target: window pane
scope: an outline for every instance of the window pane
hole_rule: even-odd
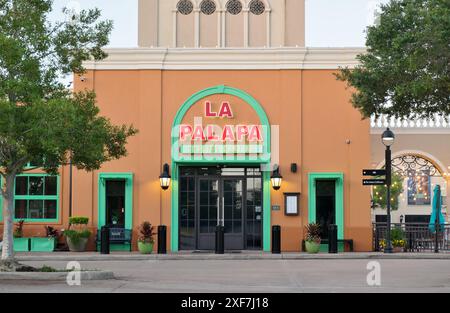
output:
[[[15,219],[26,219],[27,217],[27,200],[15,200]]]
[[[57,195],[57,177],[53,176],[49,176],[45,177],[45,195]]]
[[[29,190],[29,195],[43,195],[43,189],[44,181],[44,177],[40,176],[30,176],[29,179],[29,185],[30,183]]]
[[[29,217],[27,218],[34,219],[38,219],[43,218],[43,201],[41,200],[29,200]]]
[[[55,200],[45,200],[44,203],[44,218],[47,219],[56,219],[57,217],[57,201]]]
[[[15,181],[16,187],[15,194],[18,195],[27,195],[28,187],[28,177],[24,177],[20,176],[18,177],[16,177],[16,183]]]

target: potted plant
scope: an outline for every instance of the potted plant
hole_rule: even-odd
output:
[[[16,227],[13,233],[13,241],[14,251],[19,252],[28,252],[29,250],[29,238],[23,238],[23,232],[24,220],[20,220],[16,225]]]
[[[55,249],[57,244],[57,240],[59,236],[59,234],[57,230],[53,227],[49,226],[45,226],[46,233],[46,237],[39,237],[31,238],[31,251],[36,252],[53,252]]]
[[[310,253],[318,253],[320,249],[321,239],[320,235],[321,229],[320,225],[316,223],[311,223],[306,226],[306,232],[305,247],[307,252]]]
[[[85,252],[86,248],[89,238],[92,233],[86,227],[90,219],[86,217],[71,217],[69,220],[69,229],[64,231],[64,235],[66,239],[67,244],[71,252]]]
[[[141,224],[139,228],[138,249],[142,254],[151,254],[153,250],[154,242],[154,237],[152,237],[156,234],[153,232],[154,227],[147,221],[146,221]]]
[[[404,252],[405,250],[406,244],[405,233],[403,229],[399,227],[396,227],[391,230],[391,241],[394,254],[395,253]],[[379,244],[381,249],[383,252],[386,247],[386,240],[384,239],[379,242]]]

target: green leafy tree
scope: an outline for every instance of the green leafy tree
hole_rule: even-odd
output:
[[[56,174],[60,166],[68,163],[70,159],[76,168],[90,171],[99,169],[102,163],[125,156],[127,139],[138,132],[132,126],[114,125],[106,118],[100,116],[94,92],[86,92],[71,94],[60,81],[60,77],[73,73],[80,74],[84,72],[83,62],[87,60],[101,60],[107,56],[101,49],[109,42],[109,35],[112,29],[112,21],[99,21],[100,13],[98,9],[83,11],[77,15],[70,16],[67,20],[55,23],[49,22],[47,18],[52,9],[52,0],[0,0],[0,173],[3,178],[1,193],[4,198],[3,213],[3,246],[0,270],[16,270],[18,265],[14,260],[13,247],[13,207],[14,183],[16,175],[28,170],[26,166],[28,162],[41,163],[43,170],[51,174]]]
[[[392,176],[391,195],[391,210],[398,210],[399,204],[399,198],[401,194],[402,194],[404,190],[403,185],[403,177],[393,172]],[[373,189],[373,196],[372,196],[374,203],[384,209],[386,209],[387,205],[387,187],[384,185],[380,186],[374,186]]]
[[[352,99],[353,106],[360,110],[365,119],[373,114],[377,117],[382,114],[398,118],[431,117],[435,114],[446,116],[450,114],[450,0],[392,0],[387,4],[381,6],[381,11],[377,25],[368,27],[366,40],[367,52],[357,56],[360,64],[356,69],[341,69],[337,77],[355,89]]]

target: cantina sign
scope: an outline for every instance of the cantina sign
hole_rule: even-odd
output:
[[[263,142],[263,138],[262,134],[261,125],[256,125],[252,124],[248,125],[243,124],[233,125],[226,122],[223,127],[210,123],[206,125],[193,125],[183,124],[179,126],[179,138],[180,142],[213,142],[232,143],[236,142],[240,143],[244,142],[253,143],[259,143]],[[230,102],[224,100],[219,107],[214,107],[211,101],[206,101],[204,105],[204,117],[211,119],[232,120],[234,117],[232,108]]]

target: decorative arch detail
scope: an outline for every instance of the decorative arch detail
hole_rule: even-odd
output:
[[[431,169],[432,171],[432,176],[445,176],[446,172],[445,167],[442,162],[440,162],[437,158],[430,154],[422,151],[414,150],[404,150],[392,154],[392,160],[398,160],[398,159],[410,156],[412,158],[416,158],[420,160],[418,166],[423,166],[428,167],[432,167],[436,170]],[[380,168],[384,167],[385,162],[384,160],[379,163],[377,167]],[[424,160],[426,162],[421,162],[420,159]],[[430,164],[425,164],[427,162]],[[410,161],[405,160],[408,162]],[[394,168],[394,163],[393,166]]]

